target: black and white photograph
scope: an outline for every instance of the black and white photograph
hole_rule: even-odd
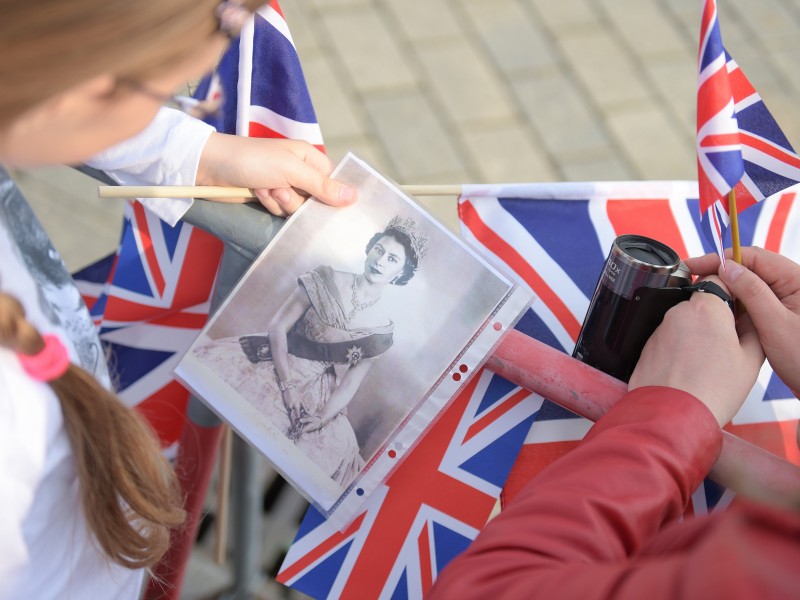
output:
[[[455,362],[465,363],[468,350],[483,330],[497,331],[487,325],[516,287],[516,283],[490,266],[385,179],[351,154],[337,168],[336,177],[359,190],[359,202],[347,208],[333,208],[314,202],[307,203],[291,219],[243,277],[184,357],[175,372],[180,379],[268,457],[285,477],[326,512],[376,463],[375,458],[412,422],[417,410],[443,382],[447,396],[458,387],[449,373]],[[430,409],[410,427],[412,441],[430,422]],[[408,432],[396,449],[410,445]]]

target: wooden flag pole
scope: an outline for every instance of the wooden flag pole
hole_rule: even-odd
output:
[[[229,515],[230,493],[230,483],[232,440],[233,436],[230,427],[223,425],[222,442],[221,452],[219,458],[219,465],[217,495],[217,503],[215,527],[215,538],[214,559],[217,564],[224,564],[226,559]]]
[[[103,198],[206,198],[210,199],[217,198],[252,198],[256,197],[251,189],[240,187],[194,186],[98,186],[98,197]]]
[[[735,189],[731,189],[728,195],[728,209],[731,228],[730,226],[732,245],[732,260],[738,264],[742,263],[740,239],[738,221],[738,211],[736,203],[736,198]],[[737,318],[743,315],[746,311],[744,304],[738,299],[734,299],[734,312]]]
[[[732,189],[728,194],[728,209],[731,227],[731,232],[733,259],[737,263],[741,264],[741,251],[739,230],[738,221],[738,212],[736,202],[736,198],[735,189]]]
[[[241,187],[194,186],[98,186],[98,198],[199,198],[204,199],[227,198],[256,198],[252,189]],[[400,186],[405,193],[416,196],[457,196],[461,194],[462,186],[457,184],[442,184],[440,185],[412,185]]]
[[[459,196],[462,192],[462,186],[457,184],[441,184],[435,185],[403,185],[399,187],[406,193],[415,196],[441,196],[445,195],[450,196]]]

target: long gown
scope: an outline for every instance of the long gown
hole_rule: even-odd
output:
[[[296,392],[300,396],[303,409],[309,415],[319,414],[329,400],[338,383],[334,364],[354,366],[359,360],[380,355],[392,345],[393,324],[369,328],[348,329],[345,302],[333,280],[333,270],[325,265],[298,277],[298,285],[306,292],[311,306],[291,329],[287,337],[289,349],[288,362]],[[219,339],[197,347],[194,352],[198,359],[205,363],[254,406],[265,414],[273,424],[335,481],[343,486],[347,486],[364,466],[356,436],[344,409],[319,430],[298,434],[292,428],[271,357],[267,338],[263,334]],[[249,345],[249,356],[242,347]]]

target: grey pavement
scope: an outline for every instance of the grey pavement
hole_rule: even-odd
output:
[[[548,181],[696,179],[695,124],[696,62],[702,0],[284,0],[282,6],[297,46],[329,155],[335,161],[351,150],[399,184],[444,184]],[[800,0],[718,0],[723,40],[796,148],[800,148]],[[78,268],[116,248],[121,208],[117,201],[94,199],[94,183],[67,169],[51,168],[16,174],[18,181],[47,227],[70,268]],[[212,566],[202,546],[192,561],[185,598],[208,597],[231,579],[225,567]],[[427,197],[419,200],[451,229],[457,227],[455,197]],[[266,582],[258,590],[259,597],[282,597],[278,589]]]

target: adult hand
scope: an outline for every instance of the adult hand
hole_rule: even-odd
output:
[[[689,301],[679,303],[667,312],[662,323],[647,342],[629,382],[629,390],[645,386],[665,386],[688,392],[704,403],[712,412],[721,426],[729,422],[739,409],[756,380],[764,356],[754,331],[737,333],[733,315],[727,304],[714,295],[706,293],[694,293]]]
[[[326,155],[307,142],[296,140],[253,138],[215,133],[210,136],[202,153],[197,174],[196,185],[248,187],[254,191],[259,202],[271,213],[277,216],[292,215],[309,196],[313,196],[325,204],[340,206],[351,204],[356,200],[356,190],[328,177],[332,170],[331,162]],[[242,202],[246,199],[225,199],[232,202]]]
[[[800,391],[800,345],[796,342],[800,336],[800,265],[786,257],[757,247],[742,248],[742,266],[728,259],[724,271],[716,254],[710,254],[685,261],[689,269],[695,274],[704,275],[717,272],[734,296],[740,300],[746,308],[746,312],[739,320],[738,326],[741,332],[751,328],[756,332],[767,358],[775,372],[790,388],[796,397]]]

